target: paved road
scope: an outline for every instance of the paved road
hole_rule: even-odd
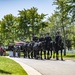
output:
[[[11,58],[14,60],[18,62],[20,62],[29,66],[26,67],[30,67],[34,69],[41,74],[35,73],[37,74],[32,73],[32,75],[75,75],[75,61],[70,60],[66,60],[64,61],[52,59],[50,60],[37,60],[33,59],[21,58]],[[30,68],[29,70],[31,70]]]

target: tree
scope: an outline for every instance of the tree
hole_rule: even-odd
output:
[[[74,21],[73,15],[74,17],[75,15],[74,11],[75,13],[75,1],[73,0],[55,0],[54,4],[58,6],[57,7],[56,10],[60,13],[61,17],[60,19],[61,19],[62,28],[63,30],[64,40],[64,44],[65,44],[66,36],[65,37],[66,34],[65,29],[66,28],[67,28],[69,24],[72,24],[70,23]],[[66,55],[66,49],[64,54]],[[66,20],[68,19],[73,19],[71,20]],[[66,27],[65,27],[65,23],[66,23],[66,25]],[[69,23],[67,23],[65,22],[67,22]],[[67,45],[65,45],[63,45],[65,46]]]
[[[42,13],[43,14],[38,14],[37,10],[39,10],[37,8],[33,7],[31,8],[26,10],[26,9],[19,11],[19,18],[18,16],[19,21],[18,19],[19,25],[18,26],[21,33],[19,33],[23,36],[22,37],[24,36],[29,37],[30,40],[30,37],[34,34],[38,34],[41,28],[41,25],[44,23],[42,23],[44,18],[45,18],[46,15]]]
[[[11,41],[9,42],[11,42],[14,37],[12,36],[14,35],[13,32],[14,32],[12,27],[14,24],[14,16],[11,14],[7,14],[9,15],[5,15],[1,22],[1,31],[2,39],[4,43],[7,42]]]
[[[43,14],[38,14],[37,10],[39,10],[37,8],[33,7],[30,9],[29,10],[29,16],[30,22],[30,26],[32,30],[32,34],[38,34],[40,29],[41,29],[42,25],[41,27],[44,17],[45,18],[46,15],[42,13]]]
[[[22,39],[26,38],[28,36],[29,32],[29,26],[28,28],[29,21],[28,14],[28,10],[24,9],[24,10],[19,11],[19,15],[18,20],[19,25],[18,26],[20,34],[19,32],[20,37],[19,35],[19,37]],[[25,38],[22,38],[23,37]]]

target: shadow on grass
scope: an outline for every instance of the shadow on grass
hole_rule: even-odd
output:
[[[0,69],[0,73],[5,74],[3,73],[8,74],[13,74],[11,73]]]

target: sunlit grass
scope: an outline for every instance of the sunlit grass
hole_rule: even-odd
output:
[[[65,54],[67,55],[63,57],[67,58],[75,58],[75,54],[69,54],[71,53],[67,54]]]
[[[24,70],[19,64],[12,60],[8,58],[0,56],[0,75],[27,75],[27,74]]]

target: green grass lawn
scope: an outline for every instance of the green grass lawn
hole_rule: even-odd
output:
[[[12,60],[8,58],[1,56],[0,57],[0,75],[27,75],[27,73],[25,71],[19,64]]]
[[[75,59],[75,54],[65,54],[67,55],[63,57],[65,58],[71,58]]]

